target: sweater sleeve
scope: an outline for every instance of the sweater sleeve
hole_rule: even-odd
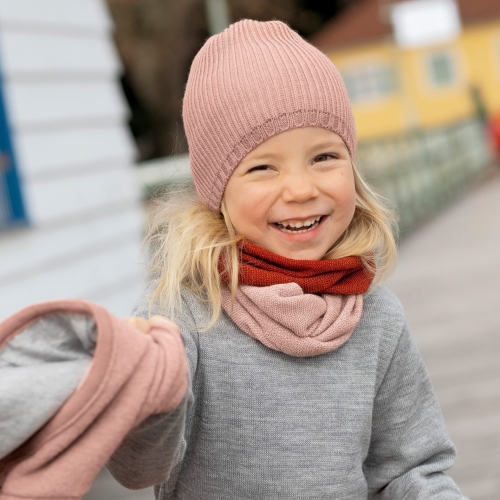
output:
[[[405,323],[389,365],[375,397],[372,424],[372,434],[369,453],[364,463],[364,470],[368,485],[370,499],[383,500],[408,498],[414,500],[456,500],[465,498],[451,478],[444,473],[455,461],[455,449],[446,432],[442,416],[422,359],[412,339]]]
[[[129,433],[105,466],[118,482],[129,489],[140,489],[156,485],[170,479],[179,472],[184,456],[191,431],[192,415],[194,410],[193,383],[194,375],[196,371],[198,354],[196,336],[193,332],[194,321],[186,305],[181,316],[175,320],[180,328],[185,347],[189,370],[188,389],[184,398],[177,408],[167,413],[150,416]],[[161,314],[160,310],[148,311],[148,302],[151,288],[148,288],[141,298],[138,305],[134,308],[133,315],[146,318],[156,314]]]

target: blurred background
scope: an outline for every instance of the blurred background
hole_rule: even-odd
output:
[[[60,297],[80,297],[100,303],[119,315],[127,315],[140,294],[144,271],[139,249],[149,202],[163,186],[189,178],[189,163],[181,116],[183,91],[192,59],[206,39],[240,18],[284,21],[324,52],[341,71],[353,106],[359,138],[357,162],[369,181],[397,207],[400,216],[401,260],[389,284],[403,301],[414,336],[425,359],[460,459],[450,473],[470,498],[496,500],[500,489],[500,319],[498,311],[500,268],[498,261],[500,238],[498,161],[500,153],[500,1],[489,0],[0,0],[0,321],[28,303]],[[150,490],[133,494],[118,486],[103,472],[87,499],[153,498]]]

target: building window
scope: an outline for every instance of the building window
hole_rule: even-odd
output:
[[[455,66],[455,61],[453,55],[449,52],[441,52],[439,53],[431,54],[428,58],[428,65],[430,80],[433,86],[445,86],[453,84],[456,80],[457,76],[457,72]]]
[[[343,76],[350,99],[354,102],[358,101],[375,100],[391,94],[395,91],[395,78],[393,69],[389,66],[383,65],[366,65],[343,72]]]

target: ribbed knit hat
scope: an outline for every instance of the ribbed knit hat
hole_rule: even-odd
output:
[[[346,89],[339,72],[329,59],[285,24],[279,21],[261,22],[250,20],[243,20],[233,24],[221,33],[210,37],[193,60],[183,101],[183,119],[188,142],[191,168],[199,197],[211,210],[219,211],[226,185],[232,173],[242,159],[258,145],[274,135],[294,128],[315,126],[330,130],[342,137],[352,157],[355,157],[356,137],[354,120]]]

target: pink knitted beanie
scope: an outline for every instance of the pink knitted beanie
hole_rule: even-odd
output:
[[[191,168],[199,198],[214,211],[219,210],[226,184],[237,165],[252,150],[267,139],[279,133],[293,128],[315,126],[330,130],[342,137],[352,157],[355,157],[356,139],[354,119],[345,86],[337,69],[326,56],[303,39],[285,24],[279,21],[261,22],[250,20],[242,20],[230,26],[223,32],[208,39],[193,61],[186,87],[183,105],[183,119],[189,147]]]

